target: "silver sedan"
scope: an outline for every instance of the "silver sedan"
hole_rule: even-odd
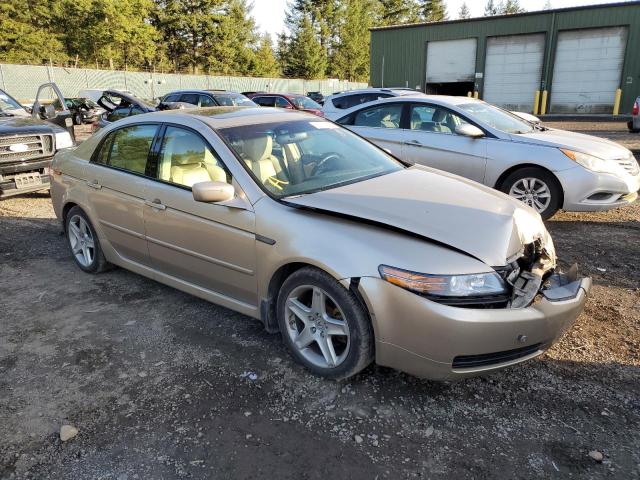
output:
[[[559,209],[574,211],[593,211],[606,210],[626,205],[636,200],[640,184],[640,169],[631,151],[613,142],[601,138],[549,128],[531,123],[511,113],[484,102],[465,97],[431,96],[417,95],[385,99],[342,111],[336,121],[387,150],[400,159],[436,168],[471,179],[502,191],[534,208],[547,220]]]

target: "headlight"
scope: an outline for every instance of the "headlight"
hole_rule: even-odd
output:
[[[55,141],[56,149],[68,148],[74,146],[73,141],[69,132],[56,132],[55,135]]]
[[[384,265],[380,265],[379,272],[383,279],[393,284],[422,295],[437,297],[467,297],[493,295],[506,294],[507,290],[503,279],[495,272],[461,275],[436,275],[417,273]]]
[[[573,151],[568,149],[560,148],[560,149],[567,157],[591,171],[601,173],[607,173],[619,176],[624,176],[626,173],[625,169],[617,163],[613,161],[604,160],[598,157],[580,152]]]

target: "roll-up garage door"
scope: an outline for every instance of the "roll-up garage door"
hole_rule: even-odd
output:
[[[427,68],[426,77],[427,83],[442,83],[465,82],[474,81],[475,73],[477,40],[473,39],[467,39],[448,41],[435,41],[427,43]]]
[[[540,87],[544,55],[545,39],[545,34],[534,34],[532,35],[522,35],[491,37],[487,41],[484,88],[483,99],[490,103],[496,104],[510,110],[532,112],[535,93]]]
[[[612,113],[616,89],[620,87],[621,75],[626,47],[627,31],[626,27],[607,28],[567,31],[559,32],[551,90],[551,113]]]

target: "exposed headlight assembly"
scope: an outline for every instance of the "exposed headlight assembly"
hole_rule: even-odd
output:
[[[384,280],[415,293],[436,299],[443,299],[445,304],[447,299],[465,297],[481,297],[507,294],[507,288],[502,278],[495,272],[461,275],[436,275],[417,273],[384,265],[380,265],[379,272]]]
[[[55,133],[55,143],[56,149],[68,148],[74,146],[73,141],[69,132],[59,132]]]
[[[559,148],[567,157],[591,171],[601,173],[607,173],[619,176],[624,176],[626,173],[625,169],[616,162],[605,160],[595,156],[563,148]]]

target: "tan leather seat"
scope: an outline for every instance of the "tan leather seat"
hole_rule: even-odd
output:
[[[277,173],[275,166],[277,160],[272,154],[272,139],[268,134],[260,137],[244,140],[243,147],[244,158],[245,162],[255,175],[261,182],[265,183],[269,177],[275,177]]]
[[[227,182],[226,172],[220,167],[210,151],[200,139],[196,139],[190,134],[181,134],[172,138],[167,142],[160,168],[160,178],[174,183],[191,187],[196,183],[208,181],[216,181]]]

